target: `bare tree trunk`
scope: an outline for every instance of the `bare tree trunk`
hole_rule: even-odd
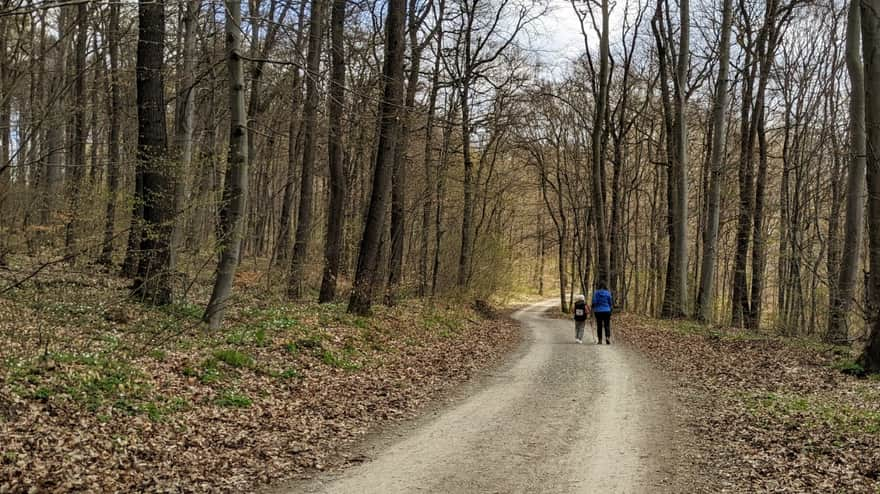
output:
[[[8,46],[7,22],[6,18],[0,18],[0,266],[7,266],[7,253],[9,249],[9,215],[6,209],[11,189],[12,164],[10,160],[11,134],[11,102],[12,96],[6,87],[10,85],[8,74],[11,69],[7,66],[11,63],[7,60]]]
[[[703,255],[700,273],[700,281],[695,314],[699,320],[710,321],[713,316],[715,294],[714,281],[718,255],[717,251],[720,213],[721,191],[721,184],[725,167],[727,126],[730,44],[732,25],[732,0],[723,0],[723,10],[721,32],[719,46],[719,70],[712,113],[712,136],[711,163],[707,201],[708,205],[706,223],[706,227],[703,233]]]
[[[674,241],[676,245],[674,262],[676,266],[674,273],[677,278],[673,280],[674,288],[673,300],[671,303],[663,302],[670,310],[668,315],[674,317],[684,317],[687,313],[688,246],[687,241],[688,198],[687,166],[688,160],[687,148],[688,140],[687,113],[686,109],[688,92],[687,87],[690,55],[689,46],[689,0],[680,0],[679,10],[680,18],[680,40],[678,54],[676,81],[676,99],[675,103],[677,135],[676,142],[678,149],[672,166],[674,185],[676,190],[673,219]]]
[[[867,343],[860,358],[865,369],[870,372],[880,372],[880,0],[861,0],[861,27],[863,47],[865,97],[866,159],[868,203],[869,267],[869,281],[867,299],[868,322],[869,328]]]
[[[608,0],[601,0],[602,31],[600,39],[598,87],[591,139],[592,161],[592,170],[591,177],[593,209],[597,242],[597,266],[596,279],[598,283],[609,285],[610,260],[605,213],[605,185],[603,180],[604,174],[604,144],[606,131],[605,126],[609,87],[608,75],[609,67],[609,9]]]
[[[384,303],[388,305],[394,305],[402,278],[406,232],[406,186],[410,128],[419,79],[422,53],[426,43],[419,43],[418,34],[426,16],[430,10],[428,5],[418,12],[416,0],[409,0],[408,17],[408,32],[410,44],[410,63],[405,92],[404,109],[395,150],[395,156],[392,179],[391,228],[390,235],[391,247],[388,270],[388,280],[385,292]]]
[[[779,30],[777,23],[779,7],[778,0],[769,0],[766,7],[765,22],[762,32],[765,40],[763,51],[759,51],[760,61],[759,79],[751,128],[758,141],[758,167],[755,184],[752,261],[752,274],[747,326],[755,330],[759,327],[762,313],[762,307],[766,250],[764,240],[764,209],[767,171],[768,165],[768,148],[765,129],[766,115],[766,89],[770,78]]]
[[[118,73],[119,67],[119,3],[111,2],[109,6],[109,28],[107,34],[109,65],[109,73],[106,80],[108,85],[107,91],[109,96],[107,106],[109,120],[108,141],[108,196],[105,213],[104,234],[101,254],[98,262],[107,266],[112,265],[113,249],[113,240],[115,228],[116,202],[118,196],[121,154],[120,147],[120,82]]]
[[[734,262],[731,313],[733,326],[742,326],[746,323],[749,312],[749,306],[747,274],[747,262],[752,230],[752,220],[754,208],[754,173],[752,161],[753,135],[750,126],[750,113],[753,103],[753,88],[756,72],[756,57],[752,52],[762,52],[761,46],[763,42],[759,40],[759,46],[756,50],[752,49],[754,45],[750,43],[745,50],[745,60],[743,71],[740,125],[740,151],[738,173],[739,205]]]
[[[292,209],[295,197],[295,185],[296,167],[299,149],[298,144],[302,126],[301,120],[298,115],[302,101],[302,80],[301,71],[298,67],[294,69],[292,87],[293,96],[288,131],[288,150],[287,171],[285,179],[278,238],[274,251],[275,261],[286,260],[290,249]],[[302,0],[298,14],[295,56],[300,55],[300,48],[303,42],[305,7],[308,3]]]
[[[381,120],[378,148],[375,159],[372,192],[360,246],[355,280],[348,308],[348,312],[365,315],[371,311],[372,299],[372,286],[379,267],[379,246],[382,234],[385,229],[385,218],[389,197],[394,151],[399,129],[400,108],[403,104],[403,86],[404,82],[403,59],[405,48],[404,32],[406,13],[406,0],[388,0],[386,27],[385,59],[383,66],[383,76],[385,83],[383,98],[378,108]]]
[[[304,281],[309,242],[312,234],[312,216],[314,184],[314,167],[317,133],[318,88],[323,22],[324,1],[313,0],[311,7],[311,15],[309,23],[309,45],[307,58],[306,95],[303,124],[305,132],[304,139],[300,189],[300,197],[297,215],[297,225],[287,287],[287,297],[294,300],[302,298],[305,285]]]
[[[171,275],[169,271],[171,234],[173,217],[172,204],[174,189],[174,179],[168,161],[163,74],[165,19],[165,9],[164,0],[140,0],[139,5],[139,36],[137,54],[138,151],[137,164],[143,190],[143,233],[140,239],[140,257],[133,291],[134,295],[144,300],[158,305],[171,303],[172,299]]]
[[[344,147],[342,130],[345,92],[345,73],[344,28],[346,0],[334,0],[331,14],[332,68],[328,101],[329,124],[328,153],[330,177],[330,194],[328,208],[326,235],[324,254],[324,269],[318,302],[325,303],[335,299],[337,279],[343,243],[347,186],[343,158]]]
[[[469,281],[469,269],[471,262],[472,232],[472,220],[474,204],[473,195],[473,163],[471,153],[470,91],[469,77],[466,76],[461,88],[461,108],[462,120],[461,124],[462,138],[462,147],[464,171],[463,182],[463,204],[460,251],[458,267],[457,284],[458,288],[466,288]],[[470,50],[470,41],[466,42],[468,53]],[[466,39],[470,40],[470,30],[467,31]]]
[[[77,245],[79,210],[82,181],[86,165],[85,157],[87,134],[86,118],[85,114],[86,96],[85,84],[86,76],[86,59],[88,28],[88,4],[82,3],[77,6],[77,14],[76,18],[77,30],[74,52],[74,68],[75,74],[74,91],[72,159],[70,163],[70,182],[68,186],[69,214],[65,229],[65,247],[68,258],[72,261],[76,259],[78,252]]]
[[[836,345],[848,343],[849,335],[847,324],[847,315],[852,305],[858,273],[862,242],[866,164],[865,95],[865,83],[860,50],[860,39],[861,19],[858,0],[851,0],[848,10],[846,49],[846,63],[849,74],[851,87],[850,102],[850,150],[847,182],[846,213],[844,231],[844,251],[837,284],[837,290],[832,292],[828,331],[825,340]]]
[[[230,129],[228,162],[223,195],[223,203],[220,215],[222,236],[219,240],[221,251],[211,298],[202,319],[214,330],[222,324],[223,316],[232,291],[234,277],[239,258],[248,193],[248,146],[247,117],[245,106],[243,65],[241,57],[241,9],[240,0],[226,0],[226,13],[227,63],[229,82]]]
[[[543,297],[544,294],[544,282],[545,260],[545,241],[544,218],[544,214],[540,213],[538,215],[538,246],[539,264],[537,277],[538,279],[538,294]]]
[[[58,186],[61,179],[61,170],[64,160],[63,143],[64,127],[60,115],[64,115],[63,100],[62,95],[65,90],[65,77],[66,69],[54,70],[48,93],[47,114],[54,121],[46,130],[46,170],[40,187],[42,195],[40,207],[40,224],[48,227],[51,220],[51,214],[55,209]],[[66,62],[67,56],[66,43],[58,42],[53,52],[52,60],[59,66],[63,66]],[[65,8],[58,14],[58,23],[56,29],[60,39],[64,36],[67,28],[66,23]],[[44,71],[47,64],[52,62],[44,62]]]
[[[680,41],[673,86],[670,91],[667,79],[668,75],[669,55],[673,43],[665,25],[668,14],[663,14],[661,0],[658,4],[652,26],[657,44],[664,112],[664,120],[667,131],[667,232],[669,243],[665,285],[661,315],[667,318],[685,317],[686,313],[687,285],[687,209],[688,197],[686,165],[687,161],[687,122],[686,118],[687,80],[689,61],[689,10],[687,0],[682,0],[680,6]]]
[[[186,226],[185,219],[189,214],[182,214],[186,203],[187,183],[192,161],[194,104],[195,93],[193,75],[195,64],[195,46],[196,24],[201,0],[183,0],[180,27],[182,34],[181,62],[178,66],[173,149],[172,159],[176,161],[175,165],[177,181],[175,185],[174,204],[175,217],[171,243],[172,247],[171,269],[175,269],[177,262],[177,252],[180,248]]]
[[[422,226],[419,265],[419,296],[423,297],[427,294],[429,283],[428,264],[430,233],[431,208],[432,202],[434,169],[433,150],[433,135],[437,101],[440,86],[439,82],[443,33],[442,26],[445,7],[445,0],[440,0],[439,10],[435,35],[437,42],[437,50],[434,61],[431,86],[428,103],[423,165],[425,184],[422,201]]]

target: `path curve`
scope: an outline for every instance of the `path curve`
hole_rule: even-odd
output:
[[[386,441],[365,456],[371,459],[347,470],[288,487],[285,492],[352,494],[377,493],[605,493],[676,492],[685,487],[674,481],[676,423],[671,405],[671,391],[637,353],[616,342],[612,345],[574,344],[572,321],[546,318],[545,311],[557,301],[548,301],[522,309],[512,316],[522,323],[527,337],[522,350],[506,365],[486,376],[470,395],[415,426],[395,441]]]

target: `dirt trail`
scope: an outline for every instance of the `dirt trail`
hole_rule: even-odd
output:
[[[677,434],[670,389],[637,354],[620,344],[602,345],[573,343],[573,322],[546,318],[543,312],[555,302],[544,302],[519,311],[513,316],[524,324],[527,342],[514,360],[481,381],[468,396],[415,425],[398,438],[377,440],[364,463],[335,474],[290,486],[278,492],[335,493],[407,493],[411,492],[466,493],[598,493],[679,492],[688,488],[675,474]]]

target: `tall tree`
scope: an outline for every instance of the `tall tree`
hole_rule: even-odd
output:
[[[422,52],[431,39],[430,35],[425,40],[419,41],[419,32],[427,16],[431,12],[432,1],[424,3],[419,10],[416,0],[409,0],[407,33],[409,38],[410,54],[410,62],[406,82],[403,116],[400,127],[399,138],[395,148],[395,156],[392,174],[391,211],[390,237],[391,243],[388,271],[388,280],[384,300],[387,305],[392,305],[396,298],[396,293],[402,278],[406,221],[406,192],[409,142],[411,121],[419,82]]]
[[[295,186],[296,166],[299,161],[299,146],[302,127],[302,119],[297,117],[301,113],[302,99],[302,70],[296,65],[293,72],[290,118],[288,129],[288,146],[286,175],[284,180],[282,206],[279,220],[280,226],[275,251],[273,256],[274,260],[287,260],[289,254],[291,238],[292,213],[295,194]],[[297,27],[294,52],[297,59],[301,54],[305,30],[304,25],[306,1],[302,1],[298,12]]]
[[[844,241],[845,248],[838,276],[837,290],[832,291],[828,332],[825,339],[830,343],[845,344],[849,339],[847,321],[849,310],[852,305],[857,278],[861,252],[864,208],[864,195],[866,167],[865,102],[865,84],[862,60],[860,55],[861,27],[859,0],[851,0],[848,9],[846,36],[846,64],[850,80],[850,149],[847,182],[846,211]]]
[[[343,136],[343,113],[345,97],[345,76],[344,27],[346,11],[346,0],[334,0],[331,15],[331,70],[330,89],[328,95],[329,132],[328,141],[328,157],[330,180],[330,192],[324,253],[324,268],[319,298],[319,303],[331,302],[335,297],[343,239],[345,219],[345,207],[347,188],[343,156],[344,149]]]
[[[138,4],[139,31],[136,66],[138,123],[137,158],[137,170],[142,188],[143,212],[142,224],[143,230],[139,244],[140,256],[133,291],[135,295],[143,300],[161,305],[172,302],[172,292],[170,266],[171,235],[174,215],[172,204],[174,191],[174,175],[168,159],[163,70],[164,66],[165,6],[164,0],[140,0]]]
[[[382,99],[379,105],[380,125],[378,148],[376,153],[370,200],[360,245],[355,278],[348,307],[349,312],[359,314],[367,314],[371,311],[372,299],[372,288],[379,266],[379,250],[382,233],[385,228],[385,219],[389,198],[395,145],[398,137],[400,113],[404,100],[404,72],[403,61],[405,48],[405,38],[406,0],[389,0],[385,25],[385,59],[383,65],[384,90]]]
[[[474,127],[473,114],[475,83],[482,78],[487,70],[507,49],[514,41],[519,32],[534,18],[529,8],[514,5],[513,0],[502,0],[495,5],[477,0],[461,0],[459,4],[459,14],[460,26],[458,32],[459,39],[454,50],[458,56],[455,62],[453,77],[457,79],[461,100],[461,134],[464,172],[463,177],[463,204],[460,247],[457,276],[457,287],[466,288],[469,282],[474,240],[474,230],[473,226],[475,201],[474,167],[472,145]],[[512,11],[515,11],[514,19],[507,21],[503,27],[499,21]],[[488,6],[492,10],[488,14],[490,20],[486,23],[480,21],[481,16],[486,14]]]
[[[311,4],[311,14],[309,24],[309,43],[307,59],[306,88],[306,96],[303,120],[304,134],[300,188],[300,196],[298,208],[296,231],[287,287],[287,294],[290,299],[299,299],[303,296],[308,247],[312,234],[312,217],[314,182],[314,167],[317,135],[318,88],[323,26],[323,12],[325,1],[315,0]]]
[[[69,209],[68,218],[65,228],[65,246],[68,258],[74,260],[78,252],[77,241],[77,224],[82,182],[86,165],[86,143],[88,131],[86,121],[86,68],[88,25],[88,4],[80,3],[77,7],[76,24],[77,28],[74,52],[74,90],[72,123],[73,122],[71,150],[72,158],[69,162]]]
[[[712,137],[706,226],[703,235],[703,254],[700,272],[700,281],[695,313],[696,317],[703,321],[710,321],[713,315],[715,291],[714,283],[718,252],[718,238],[721,202],[721,185],[725,167],[727,132],[730,44],[732,25],[732,0],[723,0],[721,29],[719,41],[719,67],[712,112]]]
[[[182,0],[179,28],[180,42],[180,60],[177,67],[177,85],[175,106],[173,150],[171,159],[175,160],[176,178],[174,200],[175,219],[172,235],[171,264],[173,270],[176,263],[176,256],[181,244],[186,226],[183,211],[185,207],[187,194],[187,180],[192,162],[193,141],[195,82],[194,78],[196,29],[201,0]]]
[[[599,0],[602,31],[599,34],[599,73],[593,74],[593,95],[596,102],[590,137],[591,155],[591,168],[589,172],[591,186],[592,218],[597,242],[596,281],[608,286],[610,281],[609,275],[611,270],[608,233],[604,198],[606,197],[604,178],[605,143],[608,129],[606,127],[609,92],[610,29],[609,24],[610,13],[608,0]],[[572,4],[579,19],[586,49],[588,36],[583,26],[588,13],[579,11],[573,0]]]
[[[866,156],[866,171],[868,202],[869,277],[868,294],[868,340],[860,359],[867,371],[874,372],[880,371],[880,0],[861,0],[861,26],[864,69],[865,100]]]
[[[116,204],[119,186],[121,153],[120,136],[120,108],[121,102],[120,93],[119,62],[119,37],[120,5],[116,2],[110,2],[107,37],[108,48],[109,68],[107,78],[107,112],[109,117],[107,154],[108,160],[108,197],[105,211],[104,234],[101,253],[99,263],[108,266],[112,263],[115,228]]]
[[[679,42],[672,88],[669,87],[668,74],[673,55],[672,32],[666,27],[668,14],[663,12],[664,0],[659,0],[652,26],[657,44],[664,112],[664,118],[667,131],[667,166],[668,174],[667,189],[669,250],[663,303],[661,313],[663,317],[682,317],[686,315],[688,254],[687,249],[688,190],[687,183],[687,152],[688,134],[686,112],[689,63],[689,0],[681,0],[679,7]]]
[[[442,47],[444,36],[443,27],[445,8],[445,0],[440,0],[435,22],[434,35],[436,39],[436,44],[427,112],[423,156],[424,184],[422,207],[422,224],[419,263],[419,296],[424,296],[428,293],[429,279],[428,259],[430,236],[430,225],[434,184],[433,176],[435,175],[433,141],[436,114],[437,100],[440,88],[440,72],[442,56]]]
[[[213,291],[203,317],[212,329],[219,327],[231,293],[235,273],[239,258],[248,193],[248,145],[247,116],[245,108],[244,81],[241,42],[241,0],[226,0],[226,13],[227,66],[229,82],[229,95],[230,127],[228,161],[220,217],[220,256]]]

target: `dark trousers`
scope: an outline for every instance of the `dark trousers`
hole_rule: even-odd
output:
[[[604,332],[606,341],[610,341],[611,331],[611,312],[594,312],[595,317],[596,321],[596,326],[598,342],[602,343],[602,339],[603,325],[604,327]]]

